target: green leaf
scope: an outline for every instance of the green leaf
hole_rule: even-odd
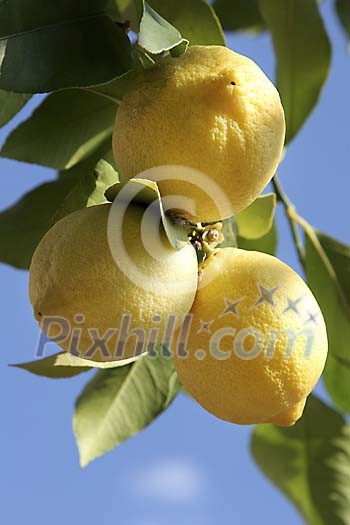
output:
[[[153,358],[147,356],[140,359],[133,364],[108,370],[99,371],[84,389],[77,401],[73,424],[80,455],[80,462],[82,466],[87,465],[90,461],[117,446],[146,427],[163,411],[167,408],[178,392],[180,387],[172,361],[161,356]]]
[[[342,26],[346,35],[348,42],[350,39],[350,5],[348,0],[336,0],[335,4],[336,10],[340,23]]]
[[[116,104],[119,104],[125,95],[132,86],[136,80],[138,75],[133,69],[123,76],[104,84],[97,86],[92,86],[84,89],[99,96],[102,96],[110,100]]]
[[[11,133],[1,151],[1,156],[42,165],[58,169],[68,169],[94,152],[105,139],[111,135],[113,129],[117,105],[112,101],[88,92],[73,89],[62,91],[49,95],[35,111],[30,118],[20,125]]]
[[[318,231],[317,234],[318,239],[330,262],[335,272],[340,286],[343,291],[343,299],[346,301],[348,310],[347,311],[349,318],[350,316],[350,245],[345,244],[323,233]]]
[[[41,185],[27,193],[14,205],[0,213],[0,260],[6,263],[22,269],[29,267],[34,250],[43,236],[59,217],[65,214],[61,204],[68,198],[72,208],[65,207],[66,213],[86,206],[91,195],[95,202],[97,197],[104,202],[103,189],[100,182],[105,179],[104,174],[101,180],[94,175],[95,166],[101,157],[110,150],[110,137],[87,159],[72,168],[61,173],[59,178],[52,182]],[[86,178],[93,181],[88,187],[83,185],[84,190],[75,201],[68,197]],[[108,176],[104,183],[107,187],[111,180]]]
[[[179,31],[147,4],[145,4],[145,10],[140,25],[138,45],[147,51],[152,54],[158,54],[172,49],[186,41],[181,35]]]
[[[220,248],[231,247],[237,247],[237,227],[235,219],[235,217],[231,217],[222,221],[222,233],[224,237],[224,241],[220,244]]]
[[[266,253],[271,255],[275,255],[277,248],[277,234],[274,222],[269,232],[260,238],[256,239],[248,239],[243,237],[237,236],[237,243],[240,249],[257,251]]]
[[[52,217],[63,199],[69,192],[76,183],[76,178],[63,178],[53,182],[43,184],[23,196],[19,201],[9,208],[0,213],[0,260],[15,267],[24,269],[29,268],[33,252],[40,240],[52,224]]]
[[[247,30],[256,32],[262,30],[265,25],[259,9],[258,0],[215,0],[213,6],[223,26],[224,30],[230,31]]]
[[[350,429],[340,414],[336,412],[312,395],[308,400],[303,417],[292,428],[283,428],[271,425],[261,425],[255,428],[252,438],[251,448],[254,459],[263,472],[293,503],[309,525],[348,525],[350,512],[350,493],[349,489],[350,469]]]
[[[6,124],[20,111],[27,102],[30,99],[31,95],[25,94],[19,94],[11,92],[0,90],[0,128]]]
[[[90,17],[105,10],[106,4],[106,0],[91,0],[87,2],[83,0],[76,0],[74,3],[69,0],[58,0],[54,3],[49,3],[45,0],[36,0],[30,4],[25,0],[10,0],[12,1],[0,0],[0,38],[13,34],[34,30],[39,27],[51,26],[81,17]]]
[[[163,17],[179,30],[183,38],[187,39],[191,45],[226,45],[224,34],[219,21],[212,7],[204,0],[178,0],[175,2],[172,0],[150,0],[150,5]]]
[[[249,206],[236,216],[236,221],[238,230],[238,234],[242,237],[249,239],[256,239],[260,238],[268,233],[272,226],[274,218],[276,206],[276,196],[273,192],[259,197]]]
[[[84,207],[101,204],[108,202],[104,194],[108,188],[119,181],[118,174],[110,164],[104,160],[100,160],[97,164],[94,170],[87,170],[77,182],[76,184],[63,200],[57,210],[53,218],[54,223],[68,214]]]
[[[16,364],[9,366],[20,368],[30,372],[36,375],[42,376],[54,379],[69,378],[92,369],[109,369],[128,365],[140,358],[140,356],[113,362],[101,362],[101,363],[79,358],[66,352],[61,352],[41,359],[37,359],[31,362]]]
[[[113,167],[115,171],[117,171],[117,167],[115,161],[113,151],[111,147],[103,154],[102,159],[104,160]],[[111,146],[111,142],[109,145]]]
[[[12,367],[20,368],[36,375],[54,379],[70,378],[92,369],[88,366],[84,366],[81,364],[75,364],[68,362],[69,359],[75,360],[79,359],[64,352],[41,359],[38,359],[31,362],[9,365]],[[60,361],[63,361],[61,365]],[[64,361],[67,361],[65,364]]]
[[[105,196],[106,190],[112,185],[119,182],[119,175],[109,163],[105,160],[101,159],[97,164],[94,171],[94,175],[96,180],[96,183],[92,193],[89,194],[86,206],[90,206],[104,203],[108,202]]]
[[[292,140],[300,129],[318,101],[322,87],[326,80],[330,66],[331,50],[329,41],[318,7],[316,0],[287,0],[283,2],[279,0],[259,0],[260,9],[267,26],[271,33],[277,62],[277,85],[281,96],[286,118],[286,143]]]
[[[181,249],[189,242],[186,224],[182,220],[165,213],[163,207],[160,191],[156,182],[146,179],[133,178],[133,179],[125,183],[112,185],[106,192],[106,197],[111,203],[118,199],[122,202],[133,202],[144,205],[146,207],[156,202],[159,208],[159,212],[166,235],[173,248],[177,250]]]
[[[49,3],[43,0],[37,0],[35,4],[22,0],[14,0],[10,2],[1,1],[0,9],[0,88],[25,93],[47,92],[69,87],[86,86],[106,82],[127,72],[132,66],[130,42],[123,29],[112,21],[105,13],[106,0],[94,0],[90,2],[61,0],[60,2]],[[71,51],[67,60],[67,49]]]
[[[305,269],[308,283],[320,305],[326,323],[329,342],[329,353],[323,377],[327,389],[333,401],[342,411],[350,412],[350,321],[348,309],[350,301],[350,283],[349,279],[350,269],[350,248],[335,240],[319,232],[306,232],[306,258]]]
[[[108,0],[107,9],[107,13],[112,19],[130,26],[130,27],[134,32],[138,32],[139,28],[140,22],[142,18],[144,10],[144,4],[143,0]]]
[[[340,357],[338,354],[330,350],[328,355],[325,369],[323,373],[323,379],[325,387],[335,405],[343,412],[350,413],[350,387],[349,385],[350,369],[349,355],[345,358]],[[345,335],[338,333],[338,339],[342,339]],[[331,344],[334,349],[333,343],[334,339],[332,335],[332,341]]]

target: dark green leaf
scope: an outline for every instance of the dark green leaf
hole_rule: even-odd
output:
[[[187,39],[191,45],[225,45],[225,37],[219,21],[212,7],[204,0],[178,0],[175,2],[172,0],[150,0],[150,5],[163,17],[179,30],[183,38]]]
[[[84,89],[90,92],[109,99],[116,104],[119,104],[129,89],[131,88],[137,77],[137,73],[132,70],[126,74],[110,82],[97,86],[93,86]]]
[[[19,94],[11,92],[0,90],[0,127],[4,126],[8,122],[18,113],[27,102],[31,96],[26,94]]]
[[[255,428],[252,439],[252,453],[256,462],[266,476],[281,490],[289,497],[309,525],[348,525],[350,513],[350,493],[349,489],[350,469],[350,429],[341,416],[315,397],[311,396],[308,400],[304,414],[300,421],[292,428],[283,428],[270,425],[261,425]]]
[[[0,260],[15,267],[25,269],[29,267],[33,253],[40,240],[52,224],[52,217],[55,212],[62,201],[76,183],[76,178],[72,177],[65,177],[53,182],[47,183],[39,186],[22,197],[19,201],[9,208],[0,213]]]
[[[146,3],[144,13],[140,25],[139,36],[139,40],[138,42],[141,47],[152,54],[158,54],[170,50],[183,43],[185,40],[181,35],[179,31],[147,4]]]
[[[349,42],[350,36],[350,5],[349,0],[336,0],[335,5],[337,14],[340,22],[343,28],[345,33],[348,40]]]
[[[50,26],[79,18],[90,17],[104,11],[106,7],[106,0],[90,0],[87,2],[84,0],[76,0],[73,2],[70,0],[57,0],[54,2],[48,2],[45,0],[36,0],[30,3],[26,0],[0,0],[0,38],[13,34],[34,30],[39,27]]]
[[[326,322],[329,344],[329,354],[323,376],[326,387],[332,399],[342,411],[350,412],[350,320],[349,316],[350,290],[350,248],[344,245],[338,241],[316,231],[306,232],[306,258],[305,269],[308,283],[320,305]]]
[[[58,169],[68,169],[95,151],[104,140],[112,134],[117,106],[113,101],[82,90],[73,89],[58,92],[48,96],[44,101],[34,112],[31,117],[10,134],[1,152],[1,156],[42,165]]]
[[[262,252],[272,255],[275,255],[277,247],[277,234],[275,224],[273,224],[269,232],[260,238],[256,239],[249,239],[238,236],[237,241],[239,248],[246,250],[250,250]]]
[[[213,6],[221,22],[224,29],[228,31],[246,30],[253,31],[258,31],[264,28],[264,23],[259,9],[258,0],[215,0]]]
[[[74,431],[77,441],[80,454],[80,462],[82,466],[87,465],[90,461],[117,446],[130,437],[139,432],[147,426],[163,411],[167,408],[178,392],[180,387],[172,361],[163,357],[153,358],[147,356],[140,359],[133,364],[108,370],[99,371],[84,389],[77,402],[74,418]]]
[[[317,236],[337,276],[340,285],[343,291],[349,309],[347,314],[350,314],[350,245],[347,245],[321,232],[317,232]]]
[[[247,239],[257,239],[262,237],[268,233],[272,226],[274,218],[276,205],[276,196],[273,192],[269,194],[266,194],[259,197],[249,206],[236,216],[236,220],[238,231],[238,235]]]
[[[104,154],[110,150],[110,139],[107,139],[88,159],[61,173],[59,179],[53,182],[44,184],[34,189],[25,195],[16,203],[6,210],[0,213],[0,260],[6,263],[19,268],[28,268],[35,248],[43,236],[59,217],[58,209],[63,217],[62,203],[86,177],[95,182],[89,186],[89,192],[84,184],[84,192],[74,202],[70,199],[71,209],[65,208],[67,213],[86,206],[89,201],[90,195],[99,196],[101,203],[105,201],[101,184],[94,174],[95,166]],[[106,187],[109,183],[109,177],[107,177]]]
[[[102,159],[109,163],[117,172],[117,167],[115,161],[113,152],[111,148],[107,150],[107,151],[104,155],[103,153]],[[111,144],[110,145],[111,147]]]
[[[53,3],[39,0],[34,4],[25,0],[14,0],[10,2],[2,0],[0,4],[0,88],[25,93],[47,92],[69,87],[86,86],[106,82],[127,72],[132,66],[130,42],[123,29],[104,14],[106,6],[106,0],[93,0],[89,2],[65,0],[59,0]]]
[[[11,366],[23,369],[37,375],[55,379],[68,378],[93,369],[107,369],[125,366],[138,359],[140,357],[112,362],[96,362],[76,357],[66,352],[61,352],[50,356],[30,362],[17,364]]]
[[[273,41],[277,63],[277,84],[282,100],[286,117],[286,142],[291,141],[298,132],[313,109],[317,102],[322,88],[327,78],[330,65],[331,51],[329,40],[320,14],[316,0],[287,0],[283,2],[279,0],[259,0],[260,8],[267,26],[271,33]]]

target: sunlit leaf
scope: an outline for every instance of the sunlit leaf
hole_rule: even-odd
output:
[[[76,437],[80,455],[80,462],[82,466],[87,465],[90,461],[117,446],[146,427],[163,411],[167,408],[178,392],[180,387],[172,361],[160,356],[157,358],[143,357],[133,364],[108,370],[99,371],[84,389],[77,402],[74,418],[74,432]]]
[[[272,226],[274,218],[276,205],[276,196],[273,192],[259,197],[249,206],[236,216],[236,221],[238,230],[238,234],[242,237],[249,239],[257,239],[262,237],[268,233]]]
[[[106,196],[109,201],[114,202],[116,198],[123,202],[133,202],[144,205],[146,207],[156,202],[160,216],[165,232],[170,243],[176,250],[180,249],[189,242],[186,225],[182,220],[165,213],[164,210],[160,193],[156,182],[146,179],[133,178],[132,180],[121,184],[115,184],[106,191]]]
[[[348,525],[350,513],[350,493],[349,489],[350,469],[350,429],[340,414],[336,412],[315,397],[311,396],[308,401],[302,418],[292,428],[283,428],[271,425],[260,425],[256,427],[253,434],[251,447],[254,459],[265,475],[292,501],[309,525]]]
[[[291,141],[298,132],[310,114],[318,100],[322,88],[327,78],[330,66],[331,50],[329,41],[318,7],[316,0],[287,0],[283,2],[279,0],[259,0],[260,9],[267,26],[271,33],[277,62],[277,86],[281,96],[286,118],[286,142]]]
[[[179,31],[166,20],[157,13],[150,5],[146,4],[144,13],[140,24],[139,35],[139,40],[138,42],[140,46],[150,53],[157,54],[170,50],[183,43],[185,40],[181,35]]]
[[[41,359],[39,359],[29,362],[11,365],[10,366],[23,369],[36,375],[54,379],[70,378],[92,369],[88,366],[84,366],[79,364],[58,364],[61,357],[67,358],[78,359],[66,353],[60,353]]]
[[[225,37],[219,21],[212,7],[204,0],[170,0],[150,0],[150,5],[162,16],[180,31],[182,37],[188,40],[191,45],[225,45]]]
[[[138,32],[140,23],[144,10],[144,4],[143,0],[108,0],[107,7],[107,12],[109,16],[113,19],[130,27],[133,31]]]
[[[237,241],[238,247],[245,250],[250,250],[262,252],[272,255],[275,255],[277,248],[277,236],[276,227],[274,223],[268,233],[261,237],[257,239],[249,239],[242,237],[238,236]]]
[[[61,352],[56,354],[29,362],[11,365],[11,366],[23,369],[37,375],[54,379],[69,378],[93,369],[108,369],[128,365],[140,358],[140,356],[113,362],[97,362],[79,358],[70,354],[67,352]]]

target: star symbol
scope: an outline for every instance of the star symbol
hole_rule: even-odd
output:
[[[284,313],[290,310],[294,311],[295,313],[299,315],[299,311],[297,307],[297,306],[299,303],[304,297],[305,296],[302,296],[296,300],[293,300],[288,297],[287,296],[287,301],[288,305],[283,312]]]
[[[200,320],[201,325],[197,333],[206,332],[210,334],[211,334],[211,330],[210,327],[213,321],[207,322]]]
[[[236,316],[239,317],[239,314],[237,310],[238,305],[241,303],[244,298],[242,298],[234,302],[230,300],[225,297],[224,299],[226,306],[225,310],[221,313],[219,317],[223,317],[225,315],[229,313],[231,313]]]
[[[307,320],[306,320],[304,324],[306,324],[310,322],[312,322],[316,324],[318,324],[316,319],[319,314],[319,312],[317,312],[314,314],[313,314],[309,312],[308,311],[308,316],[309,316]]]
[[[274,307],[275,307],[274,298],[273,300],[273,295],[277,290],[280,286],[277,286],[271,289],[268,289],[259,284],[258,284],[260,292],[260,296],[259,298],[253,306],[253,308],[265,302],[266,302]]]

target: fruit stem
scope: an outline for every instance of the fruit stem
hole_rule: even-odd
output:
[[[224,240],[224,236],[222,232],[222,222],[216,222],[218,223],[204,225],[201,223],[191,224],[191,228],[189,232],[189,239],[192,244],[196,250],[198,255],[199,259],[204,261],[208,256],[212,254],[218,250],[217,246],[221,244]]]
[[[300,263],[304,268],[305,262],[305,250],[299,232],[298,225],[300,225],[302,220],[305,226],[306,221],[299,216],[297,212],[295,207],[288,197],[283,188],[276,174],[272,180],[273,186],[277,196],[278,201],[282,203],[284,207],[286,216],[288,220],[290,228],[297,252]]]

